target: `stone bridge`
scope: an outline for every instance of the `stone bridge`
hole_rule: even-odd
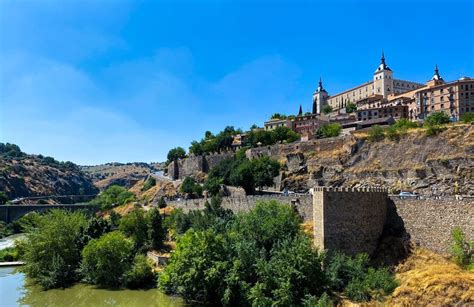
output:
[[[64,209],[73,211],[80,210],[84,210],[90,212],[94,212],[98,210],[98,207],[93,205],[87,204],[57,204],[53,205],[0,205],[0,220],[9,223],[14,221],[20,218],[30,212],[36,212],[41,213],[53,209]]]

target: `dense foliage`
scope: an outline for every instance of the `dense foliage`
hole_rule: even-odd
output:
[[[181,159],[185,157],[186,155],[186,154],[185,150],[181,147],[177,147],[170,150],[169,151],[167,155],[167,163]]]
[[[130,255],[132,255],[133,241],[127,239],[121,232],[115,231],[106,234],[97,239],[91,240],[82,251],[82,259],[81,270],[85,280],[90,283],[102,286],[111,287],[119,287],[123,281],[123,276],[130,267],[131,263]]]
[[[278,162],[267,157],[263,157],[250,160],[245,157],[242,153],[238,153],[234,157],[222,161],[209,172],[205,186],[211,194],[216,195],[219,190],[219,185],[223,183],[227,185],[239,186],[243,188],[247,194],[254,194],[256,188],[260,188],[273,185],[273,178],[278,175],[280,166]]]
[[[351,102],[347,104],[345,109],[346,111],[346,113],[351,113],[356,111],[357,109],[357,104]]]
[[[272,201],[258,203],[254,210],[234,216],[230,212],[225,219],[216,219],[215,222],[205,223],[193,213],[178,213],[167,222],[183,235],[178,237],[177,247],[169,263],[159,278],[159,287],[166,292],[180,295],[190,300],[211,304],[250,306],[293,306],[297,305],[316,306],[332,306],[331,297],[341,292],[355,300],[366,300],[390,293],[396,285],[392,275],[385,269],[376,269],[368,267],[368,257],[363,255],[353,258],[338,254],[328,257],[314,248],[310,238],[301,231],[299,218],[290,207]],[[221,212],[217,200],[206,214],[207,220],[217,216],[216,212]]]
[[[325,124],[318,128],[316,132],[316,137],[319,138],[326,138],[335,137],[339,136],[342,130],[342,128],[340,124],[336,123],[328,123],[330,124]]]
[[[322,111],[324,114],[328,114],[332,112],[333,110],[333,108],[329,105],[327,105],[323,107]]]
[[[60,287],[64,287],[79,279],[76,272],[79,266],[81,256],[78,242],[82,234],[82,230],[86,224],[87,220],[84,214],[76,212],[72,213],[62,210],[53,210],[48,214],[41,216],[38,220],[38,226],[29,233],[27,235],[28,244],[25,245],[24,258],[26,264],[21,269],[30,277],[37,281],[45,289]]]
[[[194,178],[190,177],[186,177],[181,185],[180,190],[182,193],[186,193],[192,197],[201,197],[203,192],[203,189],[201,185],[194,180]]]
[[[141,209],[137,208],[121,219],[112,213],[108,219],[100,217],[93,217],[87,218],[83,213],[77,212],[73,213],[65,210],[53,210],[43,215],[29,214],[29,218],[22,218],[21,226],[27,233],[26,240],[16,244],[16,249],[5,252],[5,257],[12,259],[19,257],[27,263],[21,270],[45,289],[67,286],[76,281],[83,280],[104,287],[115,287],[146,288],[156,285],[155,276],[148,262],[139,256],[147,250],[161,246],[165,235],[161,216],[158,209],[153,209],[146,213]],[[119,226],[121,230],[115,231]]]
[[[135,200],[135,195],[129,191],[125,188],[117,185],[112,185],[102,192],[94,199],[90,202],[93,204],[100,205],[103,210],[109,209],[115,206],[122,205]]]
[[[0,192],[0,205],[6,204],[8,200],[8,198],[5,192],[1,191]]]
[[[204,138],[199,141],[193,141],[189,149],[189,152],[196,155],[200,155],[206,153],[218,152],[231,149],[232,142],[235,135],[244,133],[240,129],[236,129],[232,126],[228,126],[223,130],[215,135],[209,131],[206,131]]]

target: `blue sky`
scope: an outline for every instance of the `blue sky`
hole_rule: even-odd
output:
[[[1,0],[0,8],[0,141],[17,143],[26,152],[48,155],[82,164],[92,164],[108,162],[165,161],[167,151],[174,146],[188,147],[192,139],[200,139],[206,130],[218,131],[228,124],[246,129],[255,123],[260,125],[273,113],[296,113],[301,103],[305,111],[311,110],[311,97],[320,75],[328,92],[333,93],[371,79],[383,49],[396,78],[424,82],[430,78],[437,63],[445,80],[453,80],[466,75],[474,78],[474,1],[357,1],[65,1]]]

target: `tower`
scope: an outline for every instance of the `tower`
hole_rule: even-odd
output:
[[[391,69],[387,66],[385,60],[384,54],[382,51],[381,62],[374,73],[373,82],[374,85],[373,94],[378,95],[382,95],[384,99],[389,95],[393,93],[393,73]]]
[[[313,94],[313,114],[319,114],[321,113],[324,106],[327,105],[327,101],[328,95],[327,91],[323,88],[322,81],[321,77],[319,81],[318,87],[314,93]]]
[[[436,64],[433,77],[428,81],[428,85],[431,86],[433,86],[443,84],[445,83],[443,79],[440,75],[439,72],[438,65]]]

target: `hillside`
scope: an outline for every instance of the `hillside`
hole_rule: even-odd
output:
[[[108,163],[100,165],[90,166],[81,166],[81,168],[92,180],[95,186],[102,190],[105,189],[111,185],[115,184],[129,188],[136,184],[138,182],[147,178],[150,173],[155,173],[163,168],[162,164],[158,163],[152,163],[150,164],[141,162],[125,163]]]
[[[427,195],[470,194],[474,193],[474,125],[457,125],[449,127],[438,135],[427,137],[423,129],[409,130],[407,134],[395,140],[368,141],[366,132],[349,136],[330,139],[316,140],[305,143],[296,143],[285,145],[278,145],[272,148],[260,148],[252,149],[247,152],[248,156],[268,155],[284,164],[284,169],[281,175],[280,189],[286,186],[291,190],[307,190],[315,185],[330,186],[362,187],[367,186],[381,186],[389,188],[393,193],[402,190],[414,191]]]
[[[99,191],[94,186],[89,178],[78,166],[71,162],[60,162],[51,157],[45,157],[41,155],[32,155],[22,152],[18,146],[11,144],[6,144],[0,143],[0,191],[5,192],[9,199],[20,197],[51,195],[84,195],[95,194]]]

